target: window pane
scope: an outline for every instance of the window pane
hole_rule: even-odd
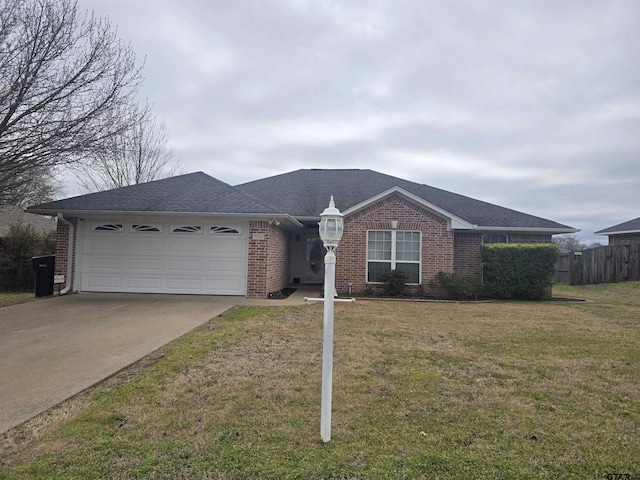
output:
[[[391,231],[368,231],[368,260],[391,260]]]
[[[397,232],[396,241],[396,261],[413,261],[420,262],[420,232]]]
[[[507,243],[507,235],[503,234],[495,234],[491,235],[487,234],[488,235],[483,235],[483,244],[503,243]]]
[[[378,282],[381,274],[386,273],[391,271],[391,264],[387,262],[368,262],[368,267],[367,282]]]
[[[396,263],[396,270],[404,272],[407,276],[407,283],[419,284],[419,272],[420,264],[416,263]]]

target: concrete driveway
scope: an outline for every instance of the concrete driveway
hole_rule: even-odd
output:
[[[125,367],[246,299],[240,297],[186,296],[176,295],[83,293],[61,297],[55,297],[0,309],[0,434],[40,413]]]

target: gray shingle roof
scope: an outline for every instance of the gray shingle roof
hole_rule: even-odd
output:
[[[640,217],[618,224],[596,232],[594,233],[599,234],[617,233],[624,232],[635,232],[640,231]]]
[[[147,212],[229,214],[282,214],[277,210],[258,199],[242,192],[235,188],[202,172],[188,174],[131,186],[100,192],[78,196],[31,207],[27,210],[38,213],[59,212],[112,212]]]
[[[370,170],[349,169],[339,170],[300,169],[296,171],[235,186],[241,191],[252,195],[295,217],[318,217],[328,204],[329,199],[332,194],[337,208],[344,211],[368,199],[397,186],[450,213],[474,225],[489,227],[533,229],[555,229],[575,232],[575,229],[559,223],[425,185],[416,183]]]

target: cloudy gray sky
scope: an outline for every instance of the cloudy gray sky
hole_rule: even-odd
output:
[[[368,168],[558,221],[582,229],[581,239],[606,243],[606,237],[594,237],[592,232],[640,216],[640,2],[634,0],[470,1],[180,0],[79,0],[79,6],[111,19],[142,60],[146,55],[145,82],[140,94],[154,104],[154,113],[165,121],[185,172],[201,170],[232,185],[301,168]]]

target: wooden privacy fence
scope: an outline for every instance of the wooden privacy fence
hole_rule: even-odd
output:
[[[640,281],[640,243],[629,245],[614,245],[598,247],[578,252],[560,254],[556,267],[555,282],[574,285],[609,283],[614,283],[626,281]]]

